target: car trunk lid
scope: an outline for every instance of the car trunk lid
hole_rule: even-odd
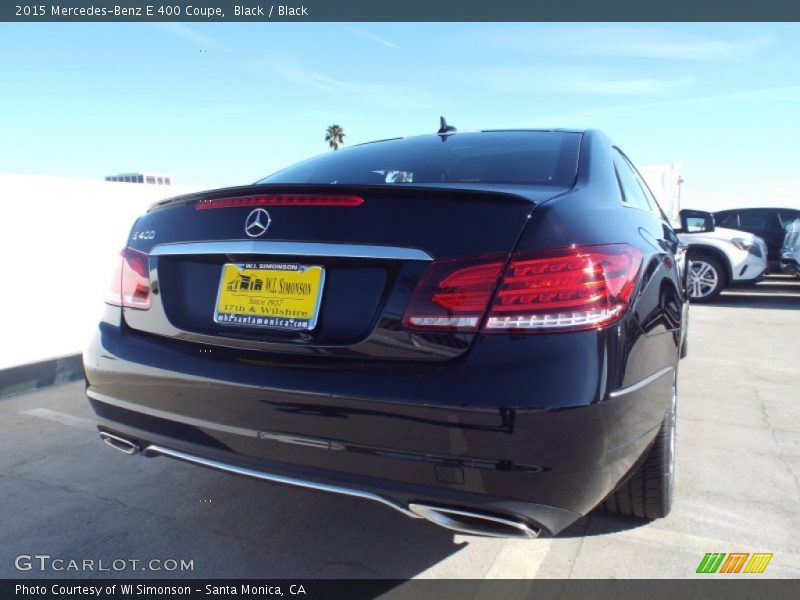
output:
[[[542,201],[566,190],[554,188],[514,188],[499,192],[478,186],[346,185],[254,185],[179,197],[155,205],[135,223],[129,246],[148,255],[153,303],[149,310],[123,308],[126,325],[137,331],[206,344],[297,354],[343,357],[440,360],[455,357],[467,350],[475,334],[462,332],[422,333],[404,329],[401,318],[414,289],[432,261],[511,252],[537,201]],[[306,305],[313,317],[301,328],[284,327],[289,321],[251,322],[245,310],[273,310],[233,303],[225,305],[243,319],[230,321],[219,318],[230,287],[246,302],[262,301],[252,295],[258,291],[270,299],[263,286],[282,286],[287,293],[308,291]],[[262,289],[249,289],[255,279]],[[236,287],[247,279],[247,290]],[[341,203],[337,198],[360,199]]]

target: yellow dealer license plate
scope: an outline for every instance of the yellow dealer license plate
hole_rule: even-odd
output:
[[[320,266],[311,266],[292,263],[227,263],[223,267],[214,316],[215,323],[252,327],[298,330],[312,330],[316,326],[324,282],[324,268]]]

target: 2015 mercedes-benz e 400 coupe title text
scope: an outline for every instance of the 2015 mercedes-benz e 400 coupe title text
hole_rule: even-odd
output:
[[[601,503],[620,513],[656,519],[669,513],[673,490],[677,365],[685,345],[688,312],[684,248],[632,163],[599,131],[456,131],[444,125],[438,134],[364,144],[307,160],[250,185],[177,197],[157,203],[136,221],[119,263],[102,320],[85,355],[88,398],[98,417],[101,437],[124,453],[167,457],[264,480],[369,499],[460,532],[525,537],[557,533]]]

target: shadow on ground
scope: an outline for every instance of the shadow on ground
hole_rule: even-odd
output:
[[[0,475],[0,491],[6,515],[0,533],[0,577],[25,578],[75,577],[216,578],[412,578],[468,547],[471,542],[456,541],[452,532],[384,507],[356,499],[275,485],[226,475],[165,459],[117,456],[86,431],[63,427],[51,430],[56,436],[63,431],[58,453],[41,448],[34,457],[21,456]],[[16,570],[13,562],[19,554],[43,554],[66,560],[102,559],[107,565],[117,559],[147,561],[154,559],[192,560],[194,568],[189,572],[143,571],[141,567],[109,572]],[[48,424],[17,419],[17,437],[31,439],[35,428],[49,429]]]
[[[556,536],[556,538],[579,538],[611,534],[638,528],[653,523],[649,519],[630,517],[612,514],[601,508],[597,508],[588,515],[580,519]]]

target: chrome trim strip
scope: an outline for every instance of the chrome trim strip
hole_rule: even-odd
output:
[[[540,530],[521,522],[497,516],[458,509],[446,508],[414,503],[410,503],[409,509],[425,519],[448,529],[463,533],[494,537],[532,539],[538,537]],[[474,524],[459,520],[459,516],[484,522],[485,526],[478,523]]]
[[[153,247],[149,254],[153,256],[160,256],[206,254],[251,254],[309,256],[321,256],[351,258],[367,258],[405,260],[421,260],[430,261],[433,257],[422,249],[388,246],[303,242],[289,242],[246,240],[228,241],[188,242],[159,244]]]
[[[670,366],[663,368],[638,382],[629,386],[610,393],[609,398],[616,398],[636,391],[648,385],[661,377],[674,370],[674,367]]]
[[[300,479],[232,465],[182,452],[157,445],[148,445],[144,451],[144,455],[161,455],[197,465],[225,472],[292,486],[340,494],[381,503],[394,509],[410,517],[419,518],[420,516],[407,509],[399,503],[374,493]]]

